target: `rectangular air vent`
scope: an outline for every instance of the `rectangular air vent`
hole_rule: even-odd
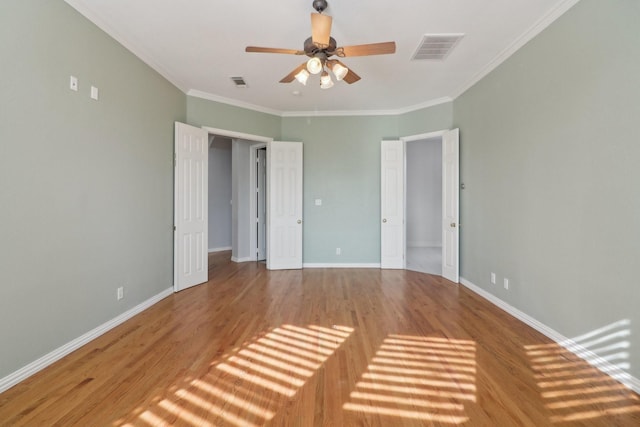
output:
[[[426,34],[417,48],[411,60],[434,60],[443,61],[464,36],[464,34]]]
[[[246,82],[243,77],[231,77],[231,79],[234,83],[236,88],[244,88],[248,87]]]

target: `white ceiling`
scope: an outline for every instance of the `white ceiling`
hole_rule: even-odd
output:
[[[324,13],[333,16],[332,35],[340,46],[395,41],[398,49],[391,55],[345,58],[341,60],[363,79],[351,85],[338,81],[330,90],[319,89],[319,76],[311,76],[306,87],[295,81],[284,85],[279,80],[304,61],[305,56],[253,53],[244,53],[246,45],[303,50],[303,42],[310,34],[311,0],[65,0],[186,93],[193,95],[281,115],[356,113],[388,114],[403,112],[454,99],[579,0],[328,0],[329,6]],[[425,34],[442,34],[465,33],[464,37],[445,61],[412,61],[411,57]],[[235,88],[231,76],[244,76],[249,88]]]

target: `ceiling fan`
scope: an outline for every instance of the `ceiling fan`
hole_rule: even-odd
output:
[[[336,59],[329,59],[334,55],[341,58],[346,57],[388,54],[395,53],[395,42],[388,42],[338,47],[335,39],[330,36],[332,21],[332,17],[321,13],[327,8],[328,4],[326,0],[314,0],[312,6],[318,13],[311,13],[311,36],[304,41],[303,50],[288,49],[247,46],[245,52],[305,55],[311,58],[297,67],[280,81],[280,83],[289,83],[296,79],[305,86],[310,74],[321,74],[320,83],[321,88],[328,89],[334,84],[328,71],[329,69],[338,81],[343,80],[351,85],[361,79],[356,73],[349,69],[340,61]]]

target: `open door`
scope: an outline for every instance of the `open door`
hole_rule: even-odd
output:
[[[303,182],[303,145],[299,142],[281,142],[273,141],[268,143],[267,152],[267,269],[273,270],[284,269],[302,269],[302,244]]]
[[[382,141],[381,146],[381,269],[404,269],[404,252],[405,248],[404,237],[404,141]]]
[[[174,292],[208,281],[208,264],[207,259],[208,249],[208,132],[202,129],[177,122],[175,126],[174,217]]]
[[[266,260],[267,256],[266,251],[266,152],[267,152],[266,148],[257,149],[257,155],[256,170],[257,180],[256,187],[257,191],[256,200],[257,204],[256,209],[257,234],[256,238],[257,242],[257,260],[260,261]]]
[[[442,273],[443,277],[453,282],[458,283],[459,279],[459,128],[446,132],[443,136],[443,224]]]

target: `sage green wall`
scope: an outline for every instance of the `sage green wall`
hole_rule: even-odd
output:
[[[434,131],[448,130],[452,128],[453,118],[453,102],[448,102],[430,107],[421,109],[403,114],[399,116],[399,128],[401,136],[408,136],[417,135]]]
[[[398,120],[396,116],[349,116],[343,117],[282,118],[282,139],[290,141],[302,141],[304,145],[304,236],[303,256],[305,263],[380,263],[380,142],[384,139],[396,139],[398,134]],[[314,199],[322,199],[322,206],[315,206]],[[341,247],[342,255],[336,255],[336,247]]]
[[[205,126],[232,131],[267,137],[278,139],[280,134],[281,120],[279,116],[264,113],[246,109],[196,97],[187,96],[187,115],[188,123],[195,126]]]
[[[568,337],[575,337],[620,321],[629,321],[631,326],[618,328],[621,336],[595,346],[602,348],[610,344],[622,344],[618,349],[597,351],[603,357],[628,353],[628,359],[611,359],[623,367],[630,363],[629,373],[640,379],[640,291],[637,268],[640,251],[640,144],[638,140],[638,119],[640,115],[640,2],[633,0],[583,0],[490,74],[454,102],[454,122],[461,130],[461,180],[467,187],[461,193],[461,275],[465,278]],[[498,273],[499,285],[490,285],[491,271]],[[502,277],[510,278],[510,291],[503,290]]]
[[[2,274],[2,294],[0,298],[0,379],[172,286],[173,168],[172,164],[174,120],[186,120],[186,96],[62,1],[38,0],[3,0],[0,5],[0,245],[0,270]],[[80,79],[80,92],[69,91],[69,77],[72,73]],[[92,101],[88,95],[91,84],[100,88],[100,101]],[[116,287],[125,285],[125,299],[116,302]]]

